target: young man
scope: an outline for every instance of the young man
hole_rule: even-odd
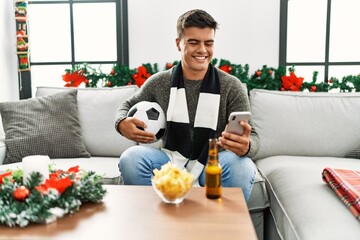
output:
[[[118,110],[116,114],[116,128],[123,136],[140,143],[148,143],[154,141],[155,135],[138,129],[137,126],[145,128],[144,122],[132,117],[127,117],[128,110],[135,104],[141,101],[158,102],[166,114],[167,122],[166,134],[164,138],[164,148],[157,149],[144,145],[140,145],[129,148],[120,157],[119,166],[125,185],[151,185],[152,171],[171,161],[181,168],[185,168],[194,175],[201,187],[205,185],[205,174],[203,170],[207,160],[209,138],[214,136],[218,138],[219,150],[219,161],[223,168],[222,183],[223,187],[241,187],[244,193],[245,199],[248,200],[253,185],[255,174],[255,166],[251,159],[257,152],[259,147],[259,137],[251,126],[252,122],[240,122],[244,129],[244,135],[232,134],[224,131],[230,113],[236,111],[249,111],[249,102],[246,89],[238,79],[212,66],[211,61],[213,56],[215,32],[217,28],[217,22],[205,11],[196,9],[187,12],[180,16],[177,23],[177,31],[176,46],[181,55],[181,60],[179,64],[171,69],[155,74],[149,78],[136,94],[127,100]]]

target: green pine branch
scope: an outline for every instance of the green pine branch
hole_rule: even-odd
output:
[[[248,63],[244,65],[231,63],[229,60],[213,58],[212,63],[215,67],[227,69],[228,73],[236,77],[246,85],[249,92],[253,89],[279,90],[283,91],[285,90],[282,85],[282,77],[288,75],[288,73],[293,72],[301,77],[301,73],[296,73],[294,65],[288,68],[288,71],[283,65],[276,68],[264,65],[261,69],[258,69],[254,72],[250,72]],[[86,83],[86,87],[115,87],[136,84],[134,77],[137,73],[138,69],[130,69],[129,66],[114,64],[110,73],[104,73],[100,70],[100,66],[97,70],[86,63],[76,65],[71,69],[66,69],[65,72],[69,73],[73,73],[77,71],[85,76],[88,81]],[[344,77],[340,80],[332,76],[329,81],[317,81],[318,72],[314,70],[312,81],[307,81],[305,79],[299,91],[320,92],[327,92],[331,90],[341,92],[351,92],[353,91],[360,92],[360,75],[349,75]],[[142,64],[150,75],[152,75],[159,72],[158,64],[145,63],[147,64]],[[163,70],[166,70],[178,64],[178,60],[165,65]]]

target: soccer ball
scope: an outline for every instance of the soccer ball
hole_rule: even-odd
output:
[[[148,127],[144,129],[139,127],[138,128],[145,131],[153,133],[156,138],[155,142],[162,138],[165,132],[166,126],[166,121],[165,114],[159,104],[155,102],[153,102],[143,101],[138,103],[131,107],[129,111],[127,116],[130,117],[134,117],[144,122],[147,126]]]

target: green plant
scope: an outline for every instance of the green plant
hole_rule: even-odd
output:
[[[309,82],[304,80],[301,76],[297,77],[295,74],[295,66],[292,66],[287,69],[283,65],[276,68],[263,65],[262,69],[258,69],[254,72],[250,72],[248,63],[244,65],[231,63],[229,60],[213,58],[212,64],[222,70],[236,77],[241,81],[246,84],[249,92],[253,89],[260,89],[286,91],[298,91],[321,92],[327,92],[331,90],[338,90],[338,92],[351,92],[353,91],[360,92],[360,75],[349,75],[342,78],[342,80],[332,77],[327,81],[323,81],[317,82],[318,72],[314,70],[312,80]],[[110,73],[103,73],[100,68],[96,69],[85,63],[82,64],[75,65],[70,69],[66,69],[63,78],[67,86],[76,87],[83,83],[88,87],[112,87],[136,84],[139,88],[150,76],[159,72],[158,64],[145,63],[135,69],[130,69],[129,66],[114,64]],[[167,70],[180,62],[174,61],[165,65],[163,70]],[[289,71],[289,77],[287,74]]]

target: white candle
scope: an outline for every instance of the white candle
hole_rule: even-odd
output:
[[[43,175],[42,182],[44,182],[49,176],[49,168],[50,160],[49,156],[41,155],[31,155],[33,156],[28,156],[23,158],[22,160],[23,172],[23,184],[25,184],[27,180],[30,176],[32,172],[38,172]]]

